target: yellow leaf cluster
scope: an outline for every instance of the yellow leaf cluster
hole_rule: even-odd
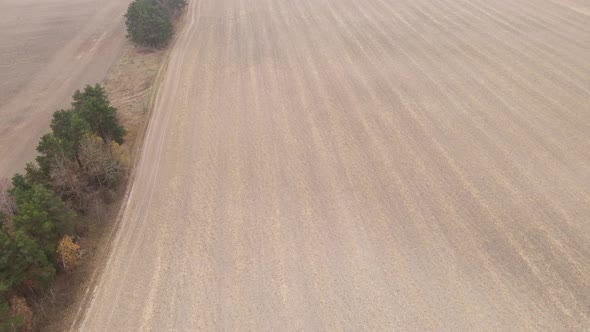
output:
[[[57,255],[58,263],[63,267],[65,271],[69,271],[73,269],[79,262],[81,257],[80,248],[78,244],[74,242],[71,236],[65,235],[61,240],[58,246],[57,251]]]

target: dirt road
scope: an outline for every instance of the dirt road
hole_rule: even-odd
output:
[[[34,161],[35,147],[41,135],[49,131],[49,125],[52,113],[59,108],[69,107],[73,92],[89,84],[100,83],[119,53],[125,40],[123,17],[128,1],[112,0],[0,0],[0,178],[12,176],[14,172],[22,169],[26,162]]]
[[[86,312],[75,326],[82,331],[317,330],[582,330],[590,325],[590,22],[587,1],[383,0],[192,0],[186,26],[174,48],[150,124],[134,184],[112,252]]]

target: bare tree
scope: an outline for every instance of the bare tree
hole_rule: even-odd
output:
[[[76,161],[67,158],[63,155],[56,155],[52,161],[50,173],[51,185],[61,196],[71,202],[78,211],[85,211],[90,203],[92,195],[87,177],[82,173]]]
[[[100,188],[106,188],[110,189],[114,188],[123,174],[123,165],[117,160],[113,156],[110,145],[104,144],[100,138],[93,136],[87,136],[81,141],[80,145],[79,154],[80,160],[84,168],[84,172],[96,182]]]
[[[31,331],[33,328],[33,313],[31,309],[27,303],[25,297],[13,296],[10,300],[11,315],[16,318],[20,318],[22,326],[20,326],[21,330],[26,331]],[[15,325],[15,330],[17,330],[16,327]]]

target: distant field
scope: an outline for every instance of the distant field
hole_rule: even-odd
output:
[[[55,109],[68,106],[74,90],[89,84],[100,82],[119,53],[125,37],[123,17],[127,2],[116,0],[1,0],[0,6],[0,177],[10,176],[34,157],[35,147],[41,134],[49,130],[49,119]]]
[[[191,0],[185,27],[172,50],[167,72],[162,81],[131,192],[111,254],[86,312],[78,321],[81,331],[206,331],[210,330],[305,331],[470,331],[497,330],[584,331],[590,326],[590,25],[587,0]]]

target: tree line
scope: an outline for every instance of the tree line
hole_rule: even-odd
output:
[[[71,108],[57,111],[52,115],[51,132],[41,138],[37,147],[38,155],[35,161],[26,165],[24,173],[14,175],[11,181],[0,181],[0,331],[31,330],[33,312],[27,302],[34,302],[51,284],[57,272],[71,270],[80,260],[80,247],[75,240],[77,230],[83,226],[80,216],[88,214],[92,206],[105,203],[124,177],[125,161],[120,146],[123,142],[125,130],[117,118],[117,109],[111,106],[104,90],[99,84],[74,93]]]
[[[170,40],[174,33],[173,22],[174,17],[178,15],[187,4],[185,0],[134,0],[129,6],[125,15],[126,19],[126,25],[129,39],[140,45],[158,48],[166,46]]]
[[[81,259],[80,247],[75,238],[83,224],[82,217],[88,214],[93,207],[97,210],[110,200],[110,196],[121,182],[125,174],[126,160],[121,148],[125,132],[117,117],[117,109],[111,106],[104,89],[98,84],[75,92],[70,109],[58,110],[53,114],[50,133],[43,136],[37,146],[38,155],[34,162],[27,164],[23,173],[14,175],[10,181],[0,179],[0,331],[32,330],[33,317],[31,306],[51,285],[57,273],[73,269]],[[174,34],[173,20],[187,5],[186,0],[133,0],[125,14],[128,38],[135,43],[144,46],[159,48],[166,46]]]

